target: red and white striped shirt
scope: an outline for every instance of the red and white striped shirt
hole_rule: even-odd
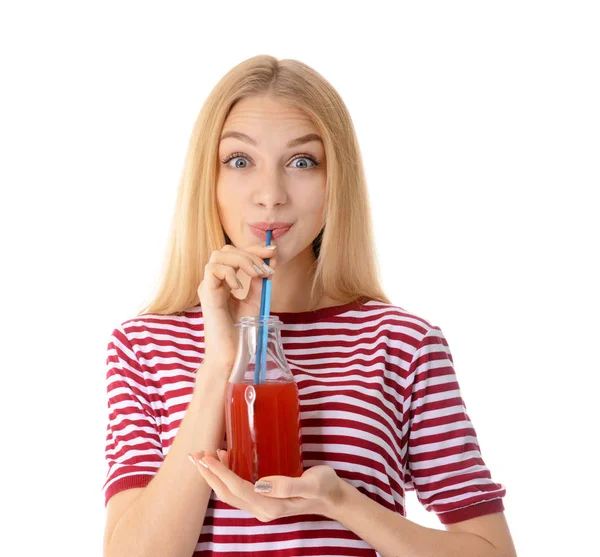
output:
[[[339,476],[388,509],[406,517],[404,492],[413,488],[425,509],[435,512],[444,525],[504,510],[505,486],[494,482],[482,458],[477,437],[463,402],[448,344],[440,328],[401,308],[371,299],[303,313],[272,313],[282,320],[281,335],[285,355],[299,389],[304,467],[325,464],[334,468]],[[196,372],[204,357],[203,316],[199,305],[175,316],[148,314],[128,320],[112,332],[107,357],[108,422],[106,448],[108,472],[104,487],[105,501],[120,490],[146,486],[157,472],[171,445],[193,393]],[[212,491],[195,555],[230,555],[239,553],[278,556],[306,555],[373,556],[380,554],[355,534],[336,521],[317,515],[302,515],[263,523],[249,514],[221,502]]]

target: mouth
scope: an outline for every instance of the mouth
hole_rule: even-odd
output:
[[[250,229],[254,235],[265,241],[266,239],[267,230],[272,230],[272,239],[276,239],[282,236],[288,232],[293,225],[293,223],[255,223],[250,225]]]

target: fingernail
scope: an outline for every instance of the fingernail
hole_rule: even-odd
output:
[[[263,264],[263,269],[269,273],[271,275],[275,273],[275,272],[272,268],[265,264]]]
[[[258,267],[257,265],[253,264],[255,271],[261,275],[265,274],[264,273],[264,270]]]
[[[268,493],[272,491],[272,484],[271,482],[261,481],[257,481],[254,486],[254,490],[255,492],[264,493]]]
[[[202,466],[207,469],[210,469],[209,465],[204,460],[199,460],[198,463]]]
[[[208,468],[207,464],[200,459],[202,459],[204,455],[204,451],[197,452],[198,456],[196,457],[191,454],[188,454],[188,457],[192,463],[193,462],[195,465],[199,464],[206,468]]]
[[[270,250],[275,250],[277,246],[275,245],[268,245],[270,246],[265,246],[265,249]]]

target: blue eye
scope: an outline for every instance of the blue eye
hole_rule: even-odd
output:
[[[235,154],[233,155],[224,161],[221,161],[225,164],[229,163],[231,160],[235,159],[246,160],[246,162],[248,162],[245,156],[235,156]],[[234,168],[245,168],[248,166],[238,166],[237,163],[234,162]]]
[[[244,169],[248,167],[247,164],[240,166],[235,161],[233,167],[229,163],[232,161],[237,159],[246,161],[246,163],[249,163],[249,158],[245,153],[237,152],[232,154],[225,159],[220,162],[227,165],[232,168],[239,169]],[[312,166],[294,166],[293,168],[301,170],[308,170],[316,167],[320,165],[320,163],[316,158],[311,155],[303,154],[298,154],[289,162],[293,162],[298,160],[305,161],[310,161],[312,164]]]
[[[313,165],[312,167],[303,167],[295,166],[294,168],[302,169],[306,169],[318,166],[319,164],[316,160],[311,157],[307,156],[299,155],[290,162],[292,162],[299,161],[297,160],[304,161],[311,161]]]

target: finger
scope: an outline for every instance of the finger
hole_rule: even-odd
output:
[[[256,254],[259,257],[260,261],[254,260],[254,263],[262,269],[262,265],[265,264],[274,271],[277,266],[277,262],[278,246],[274,245],[267,246],[261,245],[246,247],[246,251],[252,254]],[[268,271],[263,275],[258,275],[262,278],[271,278],[273,274]],[[241,253],[245,253],[243,249]]]
[[[265,264],[264,259],[258,256],[236,248],[231,248],[227,250],[217,250],[212,253],[208,264],[216,264],[227,265],[235,269],[241,269],[252,277],[263,277],[270,276],[274,272],[271,267]]]
[[[260,496],[255,492],[251,483],[245,480],[233,472],[217,459],[213,457],[205,457],[201,460],[208,465],[210,472],[219,477],[219,479],[234,496],[239,499],[247,502],[255,507],[261,502]]]
[[[199,462],[206,464],[211,473],[217,476],[234,495],[239,498],[247,499],[247,495],[254,496],[252,485],[229,469],[224,463],[218,460],[218,456],[207,455]]]
[[[215,462],[218,457],[218,450],[216,451],[200,451],[188,454],[189,459],[191,460],[205,480],[221,500],[229,504],[238,508],[244,508],[240,505],[245,505],[244,501],[233,494],[219,476],[214,470],[214,466],[209,467],[203,459],[206,455],[212,458],[208,462]]]
[[[224,468],[223,464],[219,462],[214,458],[201,460],[210,467],[205,469],[202,465],[196,466],[201,474],[213,490],[220,500],[239,509],[243,510],[264,522],[266,522],[280,516],[284,516],[284,513],[287,509],[285,505],[273,505],[274,502],[267,502],[258,495],[253,493],[251,484],[228,470]],[[241,483],[248,484],[246,489],[241,491],[247,496],[239,496],[231,489],[230,485],[235,478]],[[227,479],[222,478],[224,472]]]
[[[239,289],[237,272],[248,275],[251,278],[262,278],[268,274],[263,268],[254,267],[254,263],[246,263],[241,266],[231,261],[227,262],[210,262],[205,265],[205,269],[203,281],[208,281],[212,288],[218,288],[224,280],[232,289]]]
[[[272,244],[268,246],[261,244],[255,244],[242,248],[238,248],[232,245],[225,245],[222,249],[216,251],[235,252],[247,255],[252,254],[257,256],[263,260],[269,258],[276,259],[278,252],[278,248],[277,244]]]
[[[233,268],[226,265],[221,265],[217,263],[214,269],[214,275],[221,279],[225,281],[232,290],[240,290],[245,287],[237,277]]]
[[[269,258],[269,266],[274,270],[276,270],[277,266],[278,259],[275,257],[271,257],[273,258]]]
[[[243,288],[243,286],[237,277],[234,269],[226,265],[212,263],[208,263],[205,268],[205,273],[204,280],[210,279],[209,280],[213,288],[218,288],[223,281],[233,290],[237,290]]]
[[[254,244],[243,249],[249,252],[257,255],[264,259],[271,257],[276,257],[278,245],[272,243],[269,247],[263,244]]]
[[[200,460],[206,455],[211,456],[215,456],[216,458],[216,451],[206,450],[207,451],[201,450],[203,451],[199,451],[193,452],[188,454],[188,458],[191,460],[194,465],[197,465]]]
[[[317,483],[310,477],[304,477],[296,478],[285,476],[267,476],[269,477],[260,478],[256,483],[254,487],[255,492],[269,497],[286,499],[295,498],[313,499],[319,497],[318,487]]]
[[[266,259],[265,257],[265,263],[274,271],[276,270],[277,264],[277,257],[273,255],[269,255]],[[268,274],[268,278],[272,278],[272,274],[270,274],[269,276]]]
[[[245,501],[235,496],[228,488],[218,475],[213,472],[208,468],[201,464],[201,460],[196,463],[197,464],[196,468],[210,487],[215,493],[220,500],[234,507],[250,512],[248,505]]]
[[[228,451],[224,450],[217,450],[217,455],[219,459],[223,464],[225,466],[229,469],[229,462]]]

